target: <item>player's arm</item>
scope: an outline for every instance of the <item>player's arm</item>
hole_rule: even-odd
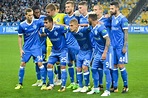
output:
[[[20,52],[20,54],[21,58],[24,53],[23,49],[22,48],[22,35],[18,35],[18,41]]]
[[[44,27],[40,29],[39,34],[41,37],[46,36],[47,36],[45,32],[45,27]]]
[[[126,53],[127,49],[126,51],[126,47],[128,43],[128,22],[127,18],[122,18],[121,23],[122,25],[121,26],[124,33],[124,45],[122,51],[124,53]]]
[[[126,47],[128,42],[128,29],[124,29],[123,32],[124,30],[124,45],[122,51],[124,53],[126,53],[127,49],[126,51]]]
[[[104,51],[102,55],[102,60],[105,60],[106,58],[107,53],[109,48],[110,42],[109,36],[107,36],[103,38],[106,39],[106,42]]]

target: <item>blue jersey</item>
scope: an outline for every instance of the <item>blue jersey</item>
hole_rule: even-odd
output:
[[[66,42],[68,47],[77,47],[78,48],[79,47],[77,42],[73,35],[70,33],[66,33]],[[77,19],[78,21],[78,17],[77,17],[74,15],[71,16],[67,15],[64,17],[64,24],[68,25],[69,26],[70,21],[73,19]]]
[[[103,16],[98,20],[102,23],[103,23],[106,28],[107,32],[108,30],[109,38],[112,40],[113,39],[112,36],[111,31],[110,33],[111,29],[111,18],[107,18]],[[110,44],[112,45],[112,41],[111,42]]]
[[[85,16],[81,15],[79,17],[79,24],[89,24],[88,19],[88,15]]]
[[[112,17],[111,33],[113,38],[112,40],[114,42],[112,44],[115,49],[115,47],[118,48],[122,48],[124,44],[124,31],[122,30],[127,29],[128,29],[128,21],[126,17],[121,14],[120,13],[117,17],[113,16]]]
[[[91,32],[90,28],[86,27],[79,27],[77,32],[71,32],[76,39],[79,45],[81,50],[85,51],[86,50],[92,50],[92,45],[90,37],[90,30]]]
[[[41,22],[37,19],[33,19],[31,24],[28,24],[26,20],[20,23],[18,31],[18,35],[23,35],[24,37],[24,42],[23,49],[26,50],[30,50],[35,49],[40,47],[40,43],[39,34],[38,32],[41,26],[42,28],[44,26],[43,22]]]
[[[63,26],[57,25],[53,25],[53,26],[52,30],[50,30],[46,28],[45,28],[43,32],[44,32],[48,35],[47,36],[51,41],[53,45],[52,47],[52,51],[55,52],[59,52],[63,49],[67,47],[66,45],[66,41],[64,33],[68,32],[67,31],[67,29]]]
[[[95,50],[98,50],[99,53],[103,53],[105,48],[106,40],[107,39],[103,39],[107,36],[108,36],[108,33],[105,26],[100,24],[99,24],[95,26],[91,31],[93,35],[95,43]]]

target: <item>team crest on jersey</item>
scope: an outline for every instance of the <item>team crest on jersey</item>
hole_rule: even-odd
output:
[[[114,22],[117,24],[120,22],[117,20]]]
[[[35,25],[33,25],[33,28],[36,29],[38,27]]]
[[[57,22],[60,22],[60,19],[58,17]]]
[[[80,32],[79,34],[82,38],[83,37],[83,33]]]
[[[58,32],[55,31],[54,34],[56,37],[58,34]]]

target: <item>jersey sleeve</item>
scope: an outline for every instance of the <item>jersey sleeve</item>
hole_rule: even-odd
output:
[[[18,35],[23,35],[23,29],[21,25],[19,25],[18,31]]]
[[[101,25],[99,28],[99,33],[100,31],[102,36],[104,39],[107,35],[108,37],[108,33],[105,26]]]
[[[41,27],[43,28],[40,28],[40,34],[44,34],[45,32],[45,27]]]
[[[122,29],[128,29],[128,21],[126,17],[124,17],[123,19],[122,17],[121,24]]]
[[[61,34],[67,33],[68,30],[67,29],[65,26],[60,26],[59,32],[63,33]]]

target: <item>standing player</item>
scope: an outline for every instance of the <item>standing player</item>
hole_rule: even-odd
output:
[[[80,87],[72,92],[86,92],[90,89],[88,88],[89,84],[89,69],[92,53],[92,45],[89,34],[90,30],[88,27],[81,27],[78,25],[78,21],[76,19],[72,19],[70,22],[70,34],[71,32],[76,39],[80,47],[79,54],[78,52],[77,59],[77,75],[79,86]],[[83,86],[83,85],[83,76],[84,74],[85,86]]]
[[[87,94],[99,93],[98,83],[99,81],[100,76],[98,72],[98,68],[104,69],[103,70],[106,76],[106,89],[102,95],[100,96],[109,96],[110,94],[110,90],[111,78],[109,66],[109,57],[108,59],[109,53],[110,40],[108,34],[108,33],[104,25],[100,24],[98,24],[98,21],[97,14],[89,14],[88,18],[89,22],[89,24],[93,26],[93,28],[91,32],[92,32],[94,38],[95,44],[95,50],[97,50],[97,52],[94,57],[94,59],[92,65],[92,75],[94,83],[94,89],[93,87],[92,91],[88,92]]]
[[[128,84],[127,73],[126,69],[124,65],[125,59],[125,53],[127,52],[126,47],[128,43],[127,41],[128,37],[128,22],[127,18],[120,13],[119,8],[119,3],[117,2],[114,2],[110,3],[110,12],[112,16],[112,21],[111,32],[113,39],[112,38],[113,43],[112,46],[113,44],[114,56],[114,65],[115,69],[113,71],[113,77],[114,85],[113,83],[114,89],[110,90],[113,92],[118,92],[118,68],[120,69],[121,73],[121,75],[124,85],[122,92],[123,93],[129,92],[128,91]]]
[[[47,17],[45,15],[41,15],[41,11],[40,7],[35,5],[35,6],[32,7],[33,13],[35,19],[39,19],[40,22],[43,22],[45,17]],[[40,37],[41,46],[42,50],[43,64],[46,69],[46,65],[47,65],[45,58],[46,60],[46,36],[44,37]],[[40,70],[37,64],[38,63],[34,63],[37,65],[35,67],[36,71],[37,79],[36,83],[32,84],[32,86],[42,86],[42,82],[40,72]],[[45,73],[46,75],[46,72]]]
[[[74,74],[75,76],[74,71],[73,63],[74,61],[76,65],[76,56],[78,52],[79,48],[79,46],[76,40],[72,34],[71,33],[67,33],[66,36],[66,40],[68,48],[68,70],[71,82],[71,83],[67,88],[77,89],[79,87],[77,86],[79,85],[75,84],[74,79]],[[68,26],[69,26],[69,24],[72,19],[76,19],[77,18],[74,14],[74,2],[72,1],[67,1],[65,7],[65,11],[67,14],[64,18],[64,24]]]
[[[97,14],[98,18],[98,20],[101,24],[105,24],[103,25],[107,28],[106,29],[108,32],[110,39],[112,39],[112,34],[110,33],[111,25],[111,21],[110,17],[105,17],[103,14],[103,9],[102,5],[97,5],[99,4],[95,5],[94,4],[93,11]],[[99,68],[98,70],[99,74],[99,84],[100,90],[103,90],[103,69]],[[109,59],[110,63],[109,61],[111,71],[112,71],[113,61],[113,50],[112,43],[110,43],[109,52],[110,50],[110,58],[109,56],[110,61]]]
[[[55,24],[64,24],[64,18],[65,14],[61,13],[57,13],[57,10],[54,4],[49,3],[46,7],[45,9],[47,14],[48,15],[52,17]],[[58,80],[56,80],[57,74],[55,78],[56,82],[55,80],[55,85],[61,85],[61,71],[60,64],[57,64],[57,68]],[[47,38],[47,53],[49,51],[48,48],[49,42]],[[56,70],[55,72],[56,75]],[[56,69],[56,67],[54,68]]]
[[[61,73],[62,85],[60,89],[57,91],[61,92],[65,91],[66,82],[67,78],[66,66],[67,58],[67,51],[66,40],[64,34],[65,33],[67,32],[66,28],[64,26],[56,25],[53,24],[53,20],[51,16],[48,16],[44,18],[44,23],[45,29],[43,29],[43,33],[47,34],[48,39],[49,37],[53,45],[52,47],[52,51],[50,56],[49,56],[47,68],[47,72],[49,80],[49,87],[48,85],[47,90],[52,90],[54,86],[53,78],[54,76],[53,70],[54,64],[58,61],[60,61],[61,67]]]
[[[46,79],[45,78],[45,69],[43,65],[42,64],[42,53],[40,45],[39,35],[38,32],[41,26],[42,28],[43,24],[37,20],[33,18],[33,10],[29,8],[27,8],[25,12],[25,14],[26,20],[19,25],[18,36],[19,34],[18,39],[19,45],[21,58],[21,62],[19,72],[19,83],[15,88],[15,89],[19,89],[23,88],[23,80],[25,72],[25,66],[27,62],[28,62],[32,55],[35,59],[35,62],[37,62],[40,69],[40,73],[42,77],[42,80]],[[22,34],[24,37],[24,44],[22,49],[22,47]],[[44,81],[43,84],[45,84]]]

